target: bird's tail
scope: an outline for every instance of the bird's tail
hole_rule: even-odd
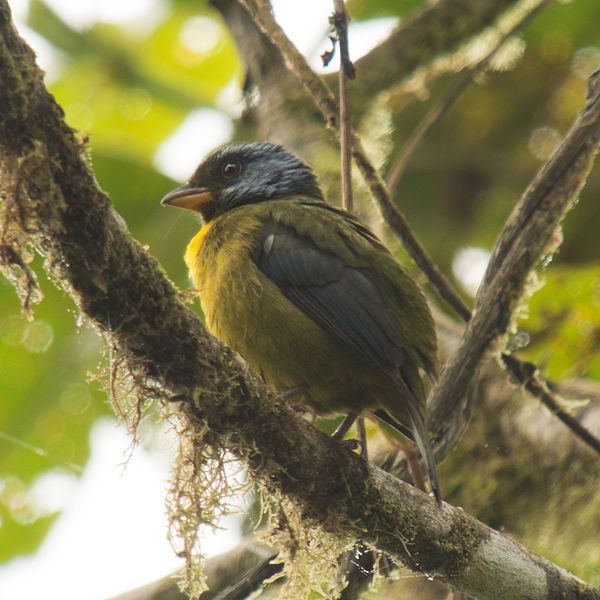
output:
[[[405,405],[410,416],[415,443],[422,457],[426,467],[428,478],[435,498],[440,507],[442,501],[440,484],[438,479],[436,462],[433,453],[423,415],[414,404],[408,401]]]

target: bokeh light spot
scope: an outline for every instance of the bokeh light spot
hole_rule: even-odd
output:
[[[2,342],[10,346],[16,346],[22,343],[25,338],[27,327],[28,324],[24,318],[18,315],[15,315],[4,318],[0,323],[0,338]]]
[[[73,383],[68,385],[62,393],[60,399],[61,406],[65,412],[77,416],[85,413],[92,403],[92,397],[88,387],[86,385],[79,383]]]
[[[80,103],[72,103],[66,106],[65,111],[69,124],[78,129],[86,131],[89,131],[92,127],[94,119],[94,115],[92,110],[88,104],[78,102]]]
[[[119,101],[119,111],[128,119],[134,121],[139,121],[144,119],[149,113],[152,103],[152,98],[148,92],[141,88],[131,88],[121,94]]]
[[[568,59],[572,51],[572,46],[570,37],[563,32],[548,32],[543,37],[540,44],[540,56],[547,62],[553,64],[557,64]]]
[[[54,339],[54,332],[51,326],[46,321],[38,320],[28,325],[23,342],[24,347],[31,352],[38,353],[46,352],[50,347]]]
[[[25,483],[19,478],[13,475],[0,478],[0,505],[3,506],[14,521],[21,524],[29,524],[35,521],[37,516],[29,500]]]
[[[221,30],[218,24],[214,20],[204,16],[197,16],[189,18],[185,21],[181,29],[179,37],[181,43],[190,51],[196,54],[206,54],[214,50],[221,39]]]
[[[485,273],[489,259],[490,253],[485,249],[477,247],[467,247],[459,250],[456,254],[452,264],[452,269],[454,274],[468,293],[475,295]]]
[[[528,145],[529,149],[533,156],[540,160],[546,160],[554,151],[560,143],[561,137],[557,130],[550,127],[545,126],[535,129],[531,134]]]

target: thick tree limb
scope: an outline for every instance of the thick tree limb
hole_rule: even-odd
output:
[[[550,538],[554,552],[578,562],[581,556],[593,548],[599,529],[598,519],[582,516],[582,505],[573,503],[572,491],[579,485],[595,488],[590,482],[597,479],[600,467],[593,455],[581,456],[582,444],[547,411],[536,410],[533,402],[506,383],[506,377],[499,366],[491,363],[481,372],[478,388],[478,409],[471,426],[467,450],[464,443],[444,464],[443,471],[448,480],[447,487],[454,487],[457,481],[461,491],[451,492],[456,504],[469,506],[469,513],[480,511],[484,519],[491,519],[503,524],[512,537],[519,539],[525,534],[524,530],[539,529],[543,539]],[[583,398],[589,399],[589,404],[577,406],[576,417],[589,429],[600,432],[600,385],[582,379],[563,383],[556,391],[565,405]],[[443,355],[447,355],[456,345],[463,329],[442,316],[436,315]],[[545,511],[529,514],[515,508],[515,490],[519,490],[519,502],[529,502],[538,507],[540,498],[554,506],[550,523],[543,515]],[[388,597],[414,597],[404,587],[412,581],[401,577],[387,594]],[[162,580],[144,588],[153,593],[166,592],[168,587]],[[210,589],[222,590],[222,580],[216,581],[211,576],[213,561],[207,571]],[[252,560],[256,553],[252,545],[243,544],[238,553],[249,553]],[[229,583],[235,582],[243,569],[236,567],[229,576]],[[592,515],[596,512],[593,508],[594,495],[591,490],[586,494]],[[561,481],[559,487],[553,490],[549,480]],[[364,579],[368,579],[370,565],[365,564]],[[385,457],[375,451],[375,463]],[[176,582],[172,579],[171,592],[176,593]],[[576,557],[571,549],[574,544],[580,554]],[[495,449],[486,453],[482,443]],[[488,478],[494,479],[494,486],[488,486]],[[565,540],[565,523],[570,541]],[[370,558],[365,553],[359,560]],[[223,559],[227,566],[232,559]],[[560,544],[554,539],[560,536]],[[481,461],[482,454],[488,458]]]
[[[456,351],[449,359],[430,401],[432,406],[431,425],[433,431],[445,431],[445,443],[452,442],[445,426],[454,420],[464,397],[464,392],[485,355],[508,331],[516,308],[523,295],[531,271],[538,266],[545,254],[552,253],[556,247],[553,237],[562,220],[575,201],[592,166],[600,144],[600,71],[590,78],[588,101],[560,146],[538,174],[523,196],[496,242],[486,279],[479,292],[474,311]],[[529,378],[525,377],[524,381],[532,391],[541,393],[541,389],[529,385]],[[526,374],[513,368],[511,372],[517,377]]]
[[[467,594],[480,598],[600,598],[600,594],[571,574],[494,531],[461,510],[447,505],[441,511],[433,500],[398,479],[365,462],[299,418],[275,397],[231,352],[207,333],[195,315],[178,301],[176,291],[155,260],[134,241],[92,176],[73,131],[64,124],[62,111],[44,88],[41,71],[35,66],[33,53],[15,33],[6,0],[0,0],[0,191],[5,202],[19,210],[8,212],[10,235],[27,237],[45,257],[49,274],[62,282],[81,310],[102,331],[110,334],[136,375],[144,376],[157,396],[180,400],[181,417],[205,426],[246,463],[252,476],[298,502],[307,517],[313,517],[339,534],[360,537],[419,571],[434,574]]]

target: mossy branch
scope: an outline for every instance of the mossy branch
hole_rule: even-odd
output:
[[[156,261],[129,234],[126,227],[96,183],[73,130],[64,123],[62,110],[45,88],[32,51],[15,32],[6,0],[0,0],[0,192],[4,201],[18,208],[7,212],[7,236],[18,250],[31,243],[45,258],[46,269],[70,294],[82,313],[111,338],[145,393],[176,402],[180,416],[192,426],[208,427],[215,444],[224,444],[246,464],[252,476],[274,491],[285,495],[301,506],[305,517],[315,519],[338,535],[359,537],[415,569],[441,578],[467,594],[480,598],[600,598],[600,594],[571,574],[494,531],[461,510],[445,504],[441,511],[432,499],[407,484],[369,464],[294,415],[230,351],[207,333],[198,318],[177,299],[177,292]]]

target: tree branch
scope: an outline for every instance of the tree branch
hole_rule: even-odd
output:
[[[571,574],[494,531],[461,510],[447,505],[440,511],[432,499],[353,454],[297,416],[276,398],[231,352],[207,333],[196,316],[177,299],[176,291],[159,266],[127,232],[126,227],[96,183],[73,131],[64,124],[62,111],[44,87],[41,71],[35,66],[34,54],[13,30],[7,0],[0,0],[0,149],[0,191],[5,202],[13,202],[22,218],[8,212],[10,240],[32,242],[44,256],[49,274],[63,283],[81,310],[100,330],[111,336],[135,375],[142,376],[157,397],[186,400],[178,403],[181,417],[189,420],[191,426],[207,425],[212,434],[247,464],[252,476],[300,503],[308,520],[312,517],[339,534],[360,537],[419,571],[434,573],[457,588],[480,599],[504,597],[548,598],[553,597],[597,599],[600,595]]]
[[[531,271],[538,266],[544,255],[555,250],[552,246],[555,231],[574,202],[583,185],[592,166],[600,143],[600,72],[590,78],[588,101],[560,146],[538,174],[515,208],[512,216],[519,215],[507,222],[496,243],[492,256],[500,257],[501,249],[507,247],[503,260],[492,260],[488,269],[488,278],[480,288],[472,318],[469,322],[457,349],[447,362],[439,382],[430,399],[432,407],[431,426],[434,431],[447,431],[447,426],[461,406],[464,392],[487,352],[508,332],[516,308],[525,290]],[[512,373],[518,377],[524,376],[525,372],[512,369]],[[542,391],[532,386],[527,386],[532,392]],[[530,378],[520,379],[526,386]],[[445,432],[445,443],[451,442]],[[506,243],[507,237],[511,239],[510,247]]]
[[[349,79],[355,79],[355,70],[349,56],[348,31],[348,17],[344,0],[334,0],[334,12],[331,19],[336,31],[339,44],[340,66],[338,75],[339,83],[339,112],[342,196],[342,205],[345,210],[353,212],[352,180],[352,135],[351,112],[351,99],[349,87]]]
[[[590,432],[588,428],[572,415],[563,408],[564,402],[557,394],[551,391],[547,383],[540,376],[537,367],[533,363],[516,360],[511,354],[502,354],[502,360],[507,369],[517,381],[525,381],[524,385],[526,390],[540,399],[545,406],[561,421],[570,429],[576,433],[578,437],[590,447],[600,454],[600,440]]]

